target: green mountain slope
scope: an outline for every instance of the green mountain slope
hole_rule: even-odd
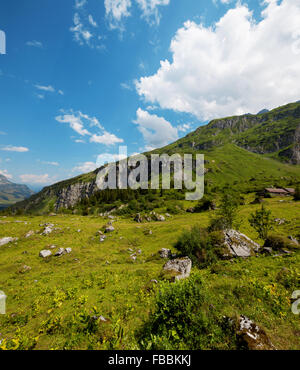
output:
[[[176,153],[189,153],[193,154],[200,153],[205,155],[205,166],[208,172],[205,176],[206,187],[215,192],[221,191],[225,187],[234,187],[243,192],[255,191],[267,186],[285,186],[294,184],[300,181],[300,103],[292,103],[274,110],[256,115],[246,115],[214,120],[207,125],[200,127],[183,138],[167,146],[144,154],[148,156],[153,153],[166,153],[170,155]],[[44,212],[55,211],[59,209],[73,207],[81,200],[89,197],[98,191],[95,181],[98,170],[47,187],[27,200],[21,202],[13,207],[33,212]]]
[[[0,176],[0,208],[3,208],[9,205],[13,204],[31,196],[34,192],[27,187],[26,185],[22,185],[13,183],[6,178],[5,176],[1,175]]]

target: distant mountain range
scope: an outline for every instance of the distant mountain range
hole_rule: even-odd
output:
[[[215,191],[221,191],[225,187],[237,187],[243,191],[254,191],[260,187],[265,186],[294,184],[300,182],[300,102],[295,102],[270,111],[264,110],[256,115],[248,114],[213,120],[205,126],[201,126],[181,139],[167,146],[144,154],[148,156],[153,153],[165,153],[170,155],[176,153],[200,153],[205,155],[205,162],[206,172],[205,179],[206,185]],[[98,170],[66,180],[44,188],[43,190],[24,201],[17,204],[12,208],[33,212],[48,212],[75,206],[81,200],[89,197],[98,190],[95,181]]]
[[[14,183],[8,180],[5,176],[0,174],[0,209],[3,208],[8,207],[8,206],[25,199],[29,197],[35,193],[25,185],[17,184]]]

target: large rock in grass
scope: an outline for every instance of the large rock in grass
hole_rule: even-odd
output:
[[[40,250],[39,256],[43,258],[46,258],[51,256],[52,254],[53,253],[49,250],[42,250],[41,252]]]
[[[255,242],[249,238],[245,235],[235,230],[231,229],[232,230],[224,230],[224,245],[227,249],[223,256],[224,258],[239,257],[249,257],[255,255],[255,253],[259,251],[260,245]]]
[[[241,315],[236,319],[228,319],[229,326],[233,329],[238,340],[238,349],[253,350],[275,350],[276,348],[274,347],[265,331],[254,322],[245,316]]]
[[[192,263],[191,259],[187,257],[182,257],[184,258],[179,258],[172,260],[170,260],[164,265],[163,270],[173,276],[172,280],[174,281],[182,279],[189,277],[191,271]]]
[[[110,225],[105,228],[105,233],[109,233],[114,231],[116,229],[112,226]]]
[[[158,252],[161,258],[167,258],[171,257],[171,253],[172,254],[170,249],[162,248],[162,249],[158,251],[160,252]]]
[[[18,239],[19,238],[7,237],[3,237],[5,238],[1,238],[0,241],[0,246],[2,246],[11,242],[17,241]]]

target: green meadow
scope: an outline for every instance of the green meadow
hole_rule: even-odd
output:
[[[160,337],[159,330],[150,337],[144,333],[156,309],[159,294],[173,284],[163,280],[161,273],[165,261],[156,253],[162,248],[169,248],[176,254],[174,245],[183,230],[188,229],[197,224],[206,228],[215,210],[194,214],[183,212],[166,218],[166,222],[147,222],[139,224],[133,218],[117,216],[113,224],[115,231],[108,234],[104,242],[100,242],[99,232],[109,221],[107,217],[68,215],[44,216],[1,216],[0,221],[0,238],[8,236],[20,238],[16,241],[0,247],[0,289],[7,295],[6,314],[0,316],[0,349],[192,349],[184,340],[179,328],[175,327],[167,336]],[[291,312],[291,295],[294,290],[300,289],[300,252],[296,251],[290,255],[280,256],[267,256],[261,255],[247,259],[221,260],[204,269],[193,266],[190,279],[200,281],[204,300],[198,303],[200,312],[209,321],[210,317],[217,322],[224,316],[245,315],[263,327],[277,349],[300,349],[300,317]],[[287,236],[292,235],[299,238],[300,230],[300,203],[286,197],[265,199],[264,205],[271,211],[273,216],[285,220],[284,224],[275,226],[274,233]],[[234,349],[232,340],[225,341],[217,326],[207,322],[203,333],[199,333],[198,349]],[[259,244],[263,243],[248,222],[249,215],[261,205],[250,204],[256,194],[247,194],[246,204],[239,207],[240,230]],[[44,223],[53,223],[57,229],[48,235],[41,235]],[[39,252],[54,245],[52,257],[44,259],[39,256]],[[72,252],[58,257],[53,254],[60,248],[72,247]],[[134,262],[129,255],[137,251],[137,258]],[[24,237],[31,229],[36,233],[28,238]],[[184,207],[191,206],[190,202],[180,201]],[[155,209],[163,214],[166,208]],[[181,281],[174,284],[185,284]]]

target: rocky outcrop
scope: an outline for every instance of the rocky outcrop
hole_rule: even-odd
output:
[[[241,257],[249,257],[253,255],[260,250],[260,245],[255,242],[249,238],[245,235],[235,230],[224,230],[224,245],[227,249],[223,256],[224,258]]]
[[[172,260],[170,260],[164,265],[163,270],[172,274],[173,274],[173,279],[171,280],[175,281],[189,277],[191,271],[192,263],[191,259],[187,257],[183,257],[185,258],[179,258]]]
[[[170,249],[163,248],[158,252],[161,258],[167,258],[171,257],[171,253],[172,254]]]
[[[94,193],[98,190],[97,186],[95,181],[91,182],[86,182],[76,183],[63,188],[57,193],[57,199],[55,205],[56,210],[59,210],[61,208],[67,208],[75,206],[78,202],[85,198],[88,198]]]
[[[2,246],[11,242],[17,241],[18,239],[19,238],[7,237],[3,237],[5,238],[1,238],[0,241],[0,246]]]
[[[43,258],[46,258],[51,256],[52,254],[53,253],[49,250],[42,250],[41,252],[40,250],[39,256]]]
[[[276,348],[274,347],[265,331],[254,322],[245,316],[241,315],[236,319],[238,320],[225,318],[230,328],[233,329],[235,335],[236,335],[238,343],[238,349],[255,350],[275,350]]]

